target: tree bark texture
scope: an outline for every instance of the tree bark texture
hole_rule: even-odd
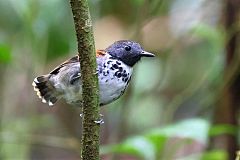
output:
[[[238,46],[240,38],[239,35],[240,5],[240,0],[225,0],[225,13],[224,17],[225,23],[225,27],[227,34],[226,49],[226,53],[225,74],[225,78],[224,76],[226,82],[223,90],[222,91],[220,99],[215,109],[215,114],[214,118],[213,125],[226,125],[230,126],[234,129],[236,129],[236,132],[230,133],[225,133],[215,136],[210,139],[210,148],[215,149],[221,149],[227,151],[228,155],[228,159],[234,159],[236,155],[235,155],[238,148],[237,140],[237,126],[238,112],[240,104],[240,61],[236,59],[240,59],[240,54]],[[231,77],[228,76],[230,72],[233,72]],[[234,71],[233,66],[237,66],[235,70]]]
[[[81,158],[84,160],[99,160],[99,134],[100,126],[97,122],[99,119],[99,102],[98,80],[96,72],[96,55],[95,50],[93,33],[92,24],[90,16],[88,4],[87,0],[70,0],[76,32],[78,44],[78,49],[81,71],[81,77],[83,85],[82,84],[83,90],[83,124],[82,143]]]

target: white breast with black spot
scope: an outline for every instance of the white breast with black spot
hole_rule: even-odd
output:
[[[100,105],[104,105],[110,103],[115,100],[119,98],[124,92],[130,80],[132,73],[132,68],[125,64],[121,61],[116,59],[107,58],[102,61],[101,66],[99,63],[98,66],[98,73],[99,83],[100,101]]]

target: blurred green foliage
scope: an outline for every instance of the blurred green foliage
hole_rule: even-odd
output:
[[[228,159],[228,157],[226,151],[220,150],[214,150],[216,151],[212,151],[204,153],[202,157],[202,160],[224,160]]]
[[[2,44],[0,44],[0,63],[9,63],[10,62],[12,57],[11,58],[11,54],[10,47],[6,45]]]
[[[134,69],[134,74],[128,89],[122,98],[107,107],[102,108],[105,124],[102,125],[102,144],[101,151],[104,158],[109,159],[123,155],[130,157],[120,159],[173,160],[227,160],[226,151],[206,151],[209,137],[223,133],[235,134],[240,128],[227,125],[211,126],[211,121],[216,103],[220,98],[219,93],[222,88],[223,79],[225,44],[227,36],[222,26],[216,19],[222,16],[222,8],[217,6],[223,2],[206,1],[198,0],[194,1],[164,0],[90,0],[89,2],[95,28],[94,32],[98,49],[103,49],[114,41],[121,39],[132,39],[141,43],[145,49],[156,54],[156,59],[143,59]],[[31,84],[35,76],[48,73],[55,66],[76,53],[76,41],[73,22],[69,2],[56,0],[11,0],[7,1],[0,1],[0,60],[1,66],[0,91],[0,133],[0,159],[79,159],[79,143],[81,120],[79,116],[79,109],[68,106],[63,102],[59,102],[56,107],[49,108],[40,102],[32,89]],[[177,33],[179,26],[183,26],[184,30]],[[175,7],[188,7],[181,10]],[[191,9],[194,13],[188,14]],[[179,16],[175,20],[173,16]]]
[[[190,119],[185,121],[174,124],[164,127],[155,129],[150,131],[145,134],[140,136],[132,137],[119,144],[107,146],[102,146],[102,154],[114,153],[123,154],[129,154],[140,157],[145,160],[156,160],[163,159],[165,160],[170,159],[174,159],[174,155],[178,149],[186,144],[193,143],[194,140],[204,144],[206,144],[207,140],[207,136],[209,127],[208,121],[201,119]],[[173,141],[174,146],[166,150],[165,148],[168,141]],[[183,138],[183,141],[176,141],[175,143],[173,138]]]

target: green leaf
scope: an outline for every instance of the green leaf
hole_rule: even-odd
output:
[[[210,128],[209,133],[210,136],[215,136],[219,135],[224,134],[236,135],[238,133],[238,129],[237,126],[235,126],[228,124],[218,124],[220,125],[215,125]]]
[[[207,152],[203,154],[201,160],[228,160],[228,155],[226,151],[222,150],[216,150],[208,152]]]
[[[154,145],[155,155],[158,158],[156,159],[160,159],[162,154],[163,149],[164,151],[164,146],[167,141],[169,137],[157,134],[147,134],[146,136],[153,145]]]
[[[189,119],[184,121],[183,121],[176,124],[170,125],[163,128],[158,128],[153,130],[146,134],[145,135],[154,146],[155,152],[155,156],[159,159],[161,159],[161,153],[164,149],[165,144],[167,140],[173,137],[183,138],[182,139],[182,141],[178,142],[173,150],[177,150],[184,144],[188,143],[192,143],[192,140],[201,141],[199,142],[206,143],[207,141],[207,136],[209,125],[207,121],[202,119]],[[168,153],[171,154],[173,153]]]
[[[128,139],[122,143],[114,145],[105,146],[101,147],[101,154],[115,153],[128,154],[140,157],[147,160],[151,159],[155,159],[154,147],[149,140],[142,136],[137,136]]]
[[[206,143],[207,141],[207,136],[209,125],[209,124],[206,120],[200,119],[190,119],[183,121],[176,124],[172,125],[162,128],[158,128],[151,131],[141,136],[138,136],[130,138],[119,144],[113,145],[102,146],[101,149],[101,154],[118,153],[127,154],[136,156],[140,157],[144,159],[159,159],[161,156],[161,151],[163,151],[165,143],[169,138],[176,137],[183,138],[183,141],[179,143],[177,148],[181,147],[181,144],[186,143],[191,143],[193,139],[194,140],[201,141],[202,143]]]
[[[168,126],[164,128],[162,128],[156,129],[150,132],[147,136],[151,135],[155,135],[170,137],[177,137],[188,138],[203,142],[206,142],[207,140],[207,135],[209,127],[209,125],[207,121],[202,119],[188,119],[173,125]]]
[[[10,62],[12,57],[10,51],[10,47],[4,44],[0,44],[0,63],[9,63]]]

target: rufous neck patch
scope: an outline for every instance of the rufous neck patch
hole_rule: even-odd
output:
[[[104,50],[96,50],[96,57],[101,57],[106,55],[106,51]]]

